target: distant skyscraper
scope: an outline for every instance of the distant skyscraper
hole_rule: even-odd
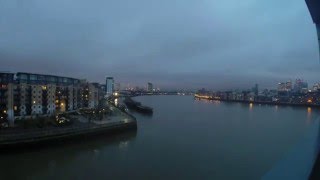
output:
[[[107,96],[109,96],[113,94],[114,90],[114,78],[112,77],[107,77],[106,80],[106,89],[105,87]]]
[[[296,79],[294,86],[294,91],[296,92],[300,92],[302,87],[302,80],[300,79]]]
[[[287,81],[286,84],[286,89],[287,91],[291,91],[292,89],[292,84],[291,80],[289,81]]]
[[[307,93],[308,91],[308,83],[307,82],[303,82],[302,84],[301,93]]]
[[[256,85],[252,88],[252,92],[253,92],[255,96],[258,96],[259,93],[258,84],[254,84]]]
[[[278,84],[278,89],[277,87],[278,92],[285,92],[286,90],[286,83],[282,82],[281,82],[279,83]]]
[[[255,96],[258,96],[259,91],[258,84],[255,84],[255,92],[254,90]]]
[[[153,84],[149,82],[148,82],[147,86],[147,90],[148,92],[152,92],[153,90]]]
[[[313,86],[312,90],[314,91],[318,91],[320,88],[320,84],[319,83],[315,83]]]
[[[308,83],[303,81],[304,80],[298,79],[295,81],[294,90],[294,91],[299,93],[304,92],[306,92],[308,89]]]

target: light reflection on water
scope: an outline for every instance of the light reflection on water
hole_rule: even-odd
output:
[[[254,110],[253,109],[253,103],[250,103],[249,106],[250,111]]]
[[[115,106],[118,106],[118,98],[117,98],[113,101],[115,102]]]
[[[129,142],[130,141],[121,141],[119,144],[119,149],[124,150],[128,148]]]
[[[312,108],[310,107],[307,108],[308,115],[311,115],[312,111]]]
[[[313,108],[309,107],[307,109],[307,119],[306,117],[307,125],[309,125],[312,121],[312,109]]]

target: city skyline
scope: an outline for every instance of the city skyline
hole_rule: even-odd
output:
[[[251,1],[241,2],[233,0],[227,2],[223,1],[172,1],[151,2],[143,0],[133,2],[129,1],[124,2],[96,0],[92,2],[78,1],[75,9],[72,1],[38,1],[32,0],[27,2],[19,1],[0,1],[0,24],[2,37],[0,43],[1,71],[26,72],[74,77],[91,81],[102,83],[106,74],[116,77],[118,81],[127,84],[131,82],[141,86],[150,81],[165,89],[177,89],[181,88],[194,89],[201,87],[226,89],[251,87],[255,83],[268,87],[273,87],[278,82],[302,77],[312,84],[320,78],[318,50],[316,30],[304,1],[294,0],[259,2]]]
[[[156,83],[155,87],[154,84],[150,82],[144,82],[141,84],[134,82],[125,83],[123,82],[119,82],[115,76],[116,80],[112,77],[104,76],[105,82],[91,81],[89,82],[96,83],[97,83],[101,85],[107,86],[108,83],[108,79],[111,78],[112,80],[112,85],[111,89],[117,90],[115,89],[122,90],[135,89],[137,88],[145,90],[149,91],[148,90],[148,85],[151,84],[153,88],[151,89],[161,89],[165,91],[185,90],[189,90],[194,91],[204,88],[210,90],[217,90],[215,91],[224,90],[228,90],[243,89],[241,90],[249,89],[256,85],[259,85],[259,89],[277,89],[277,86],[281,83],[285,83],[291,82],[293,86],[296,81],[301,81],[306,83],[309,84],[309,85],[311,89],[311,86],[316,84],[320,84],[320,79],[317,81],[311,82],[303,78],[292,78],[286,79],[276,80],[274,84],[267,86],[265,84],[261,84],[258,82],[251,82],[248,86],[242,87],[227,88],[217,87],[203,87],[199,86],[199,87],[188,88],[184,87],[172,88],[163,88],[161,87]],[[16,73],[22,73],[33,74],[51,76],[59,76],[55,74],[42,74],[30,72],[23,71],[23,72],[1,71],[0,72],[1,73],[9,73],[14,74],[14,78],[16,79]],[[74,79],[79,79],[83,81],[88,81],[87,77],[81,79],[77,77],[72,77],[68,76],[60,75],[61,76]],[[106,91],[107,93],[107,88]]]

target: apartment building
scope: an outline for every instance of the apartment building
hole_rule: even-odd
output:
[[[15,74],[11,73],[0,73],[0,121],[7,121],[11,124],[13,124],[15,119],[19,119],[27,117],[42,116],[50,116],[56,113],[76,110],[80,108],[93,108],[98,106],[99,100],[99,92],[101,88],[99,84],[95,83],[89,83],[78,79],[58,76],[30,73],[19,72]]]
[[[0,122],[7,121],[5,120],[11,119],[11,121],[14,117],[13,106],[13,92],[14,78],[14,74],[12,73],[4,73],[0,72]]]

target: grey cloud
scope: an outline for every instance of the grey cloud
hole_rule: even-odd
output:
[[[226,1],[220,0],[164,0],[160,1],[146,0],[124,0],[120,1],[112,0],[95,0],[91,1],[79,0],[58,0],[54,1],[44,0],[0,0],[0,50],[1,70],[22,71],[63,75],[80,78],[86,78],[92,81],[103,82],[106,75],[111,75],[124,84],[132,84],[143,85],[149,80],[161,87],[168,88],[195,88],[204,87],[222,89],[227,88],[248,87],[257,82],[263,86],[271,87],[278,81],[299,77],[315,82],[318,76],[319,63],[318,48],[315,29],[304,1],[298,0],[271,0],[267,1],[247,0],[243,1],[235,0]]]

